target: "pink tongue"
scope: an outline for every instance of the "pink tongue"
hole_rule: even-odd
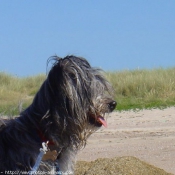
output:
[[[99,116],[98,115],[98,119],[104,127],[107,127],[107,123],[103,117]]]

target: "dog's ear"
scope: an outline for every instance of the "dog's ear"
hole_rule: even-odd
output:
[[[63,67],[61,65],[61,59],[58,60],[55,60],[55,62],[52,67],[50,71],[49,72],[48,76],[47,77],[47,83],[48,83],[50,88],[53,92],[53,93],[57,92],[57,91],[59,84],[63,83],[61,82],[63,79],[63,69],[62,71]]]

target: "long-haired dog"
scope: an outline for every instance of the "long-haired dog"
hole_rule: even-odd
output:
[[[53,170],[53,167],[57,166],[62,173],[68,171],[73,173],[74,171],[75,158],[78,151],[85,146],[88,136],[103,125],[106,127],[105,114],[114,110],[116,106],[116,102],[112,99],[112,88],[109,82],[104,77],[100,69],[93,68],[84,58],[73,56],[68,56],[63,58],[53,57],[54,63],[45,80],[30,106],[22,112],[19,117],[8,121],[0,127],[0,174],[8,174],[4,171],[30,171],[35,164],[37,158],[43,141],[49,141],[49,147],[52,152],[52,150],[57,151],[56,160],[43,160],[40,162],[39,171],[47,171],[47,173]]]

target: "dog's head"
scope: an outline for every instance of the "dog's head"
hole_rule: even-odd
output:
[[[106,113],[110,113],[114,110],[116,106],[116,102],[112,99],[112,88],[110,84],[104,77],[101,70],[91,67],[89,63],[83,58],[72,56],[68,56],[62,59],[56,56],[51,59],[55,61],[51,69],[45,82],[46,87],[45,89],[47,98],[46,98],[50,106],[49,109],[49,116],[53,116],[57,124],[57,134],[62,132],[62,135],[68,136],[75,137],[79,140],[86,140],[86,137],[88,130],[95,130],[103,125],[105,126],[107,125],[104,117]],[[85,135],[82,138],[82,133]]]

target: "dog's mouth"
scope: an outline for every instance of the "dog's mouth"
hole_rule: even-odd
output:
[[[91,115],[89,119],[89,123],[96,126],[97,127],[101,127],[103,125],[105,127],[107,127],[107,123],[105,119],[103,119],[105,118],[100,115],[96,116]]]
[[[115,108],[117,104],[116,101],[110,100],[111,99],[106,99],[106,101],[108,101],[103,104],[99,105],[99,107],[95,109],[101,109],[99,110],[90,110],[88,111],[92,111],[94,112],[90,112],[88,113],[89,119],[89,123],[94,126],[99,127],[101,127],[103,125],[105,127],[107,127],[107,123],[104,117],[107,114],[113,111]]]

